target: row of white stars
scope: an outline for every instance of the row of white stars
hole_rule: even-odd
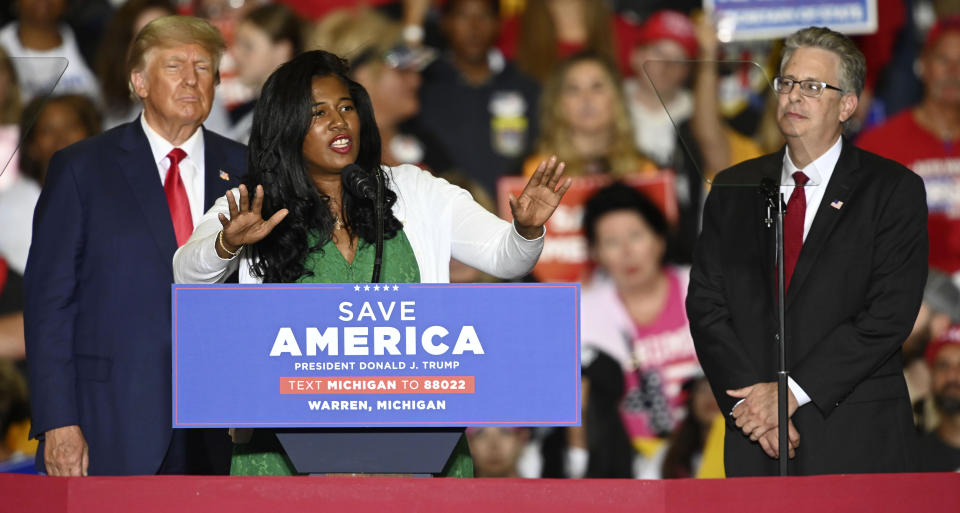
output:
[[[371,289],[375,291],[387,291],[391,290],[391,286],[384,284],[383,286],[374,284],[372,288],[370,285],[365,285],[361,287],[361,285],[355,285],[354,290],[359,292],[362,288],[363,291],[370,291]],[[393,285],[392,288],[393,291],[398,291],[399,289],[398,285]]]

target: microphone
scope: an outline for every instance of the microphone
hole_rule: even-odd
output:
[[[349,164],[341,170],[343,186],[354,195],[374,202],[376,226],[375,257],[371,283],[380,283],[384,242],[384,206],[383,177],[379,172],[374,176],[369,176],[358,164]]]
[[[376,201],[377,195],[377,189],[376,180],[372,176],[368,174],[357,164],[349,164],[343,168],[341,172],[343,185],[354,195],[372,201]]]
[[[766,206],[766,216],[763,221],[767,228],[771,227],[774,221],[773,216],[773,211],[776,205],[775,201],[778,201],[780,192],[778,185],[774,180],[768,177],[764,177],[760,183],[760,194],[765,197],[767,205]]]

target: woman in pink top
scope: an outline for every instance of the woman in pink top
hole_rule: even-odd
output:
[[[702,373],[695,352],[684,307],[688,279],[687,270],[666,265],[664,261],[668,224],[660,210],[640,192],[619,182],[598,191],[586,204],[583,222],[591,257],[597,266],[595,277],[583,290],[581,303],[583,359],[585,386],[585,436],[571,435],[570,444],[588,449],[586,475],[621,474],[631,456],[630,446],[643,448],[645,442],[666,437],[684,416],[682,388],[684,382]]]

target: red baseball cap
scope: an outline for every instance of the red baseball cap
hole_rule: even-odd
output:
[[[667,10],[659,10],[642,23],[635,38],[635,44],[642,45],[665,39],[673,41],[682,46],[688,58],[696,58],[699,49],[699,45],[695,32],[695,28],[689,17],[679,11]]]
[[[938,20],[930,29],[927,34],[923,49],[924,52],[928,51],[942,36],[948,32],[960,32],[960,15],[951,15]]]
[[[925,357],[929,365],[933,366],[938,353],[945,347],[953,345],[960,347],[960,324],[955,324],[950,327],[945,334],[928,344],[925,353]]]

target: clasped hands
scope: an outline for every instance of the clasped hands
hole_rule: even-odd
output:
[[[758,442],[766,454],[772,458],[779,458],[778,413],[778,384],[774,382],[762,382],[743,388],[725,391],[729,396],[743,400],[733,410],[731,415],[735,419],[735,423],[751,441]],[[790,419],[788,428],[789,448],[789,457],[794,459],[796,450],[799,445],[799,434]],[[798,409],[798,403],[792,392],[788,388],[788,418]]]

